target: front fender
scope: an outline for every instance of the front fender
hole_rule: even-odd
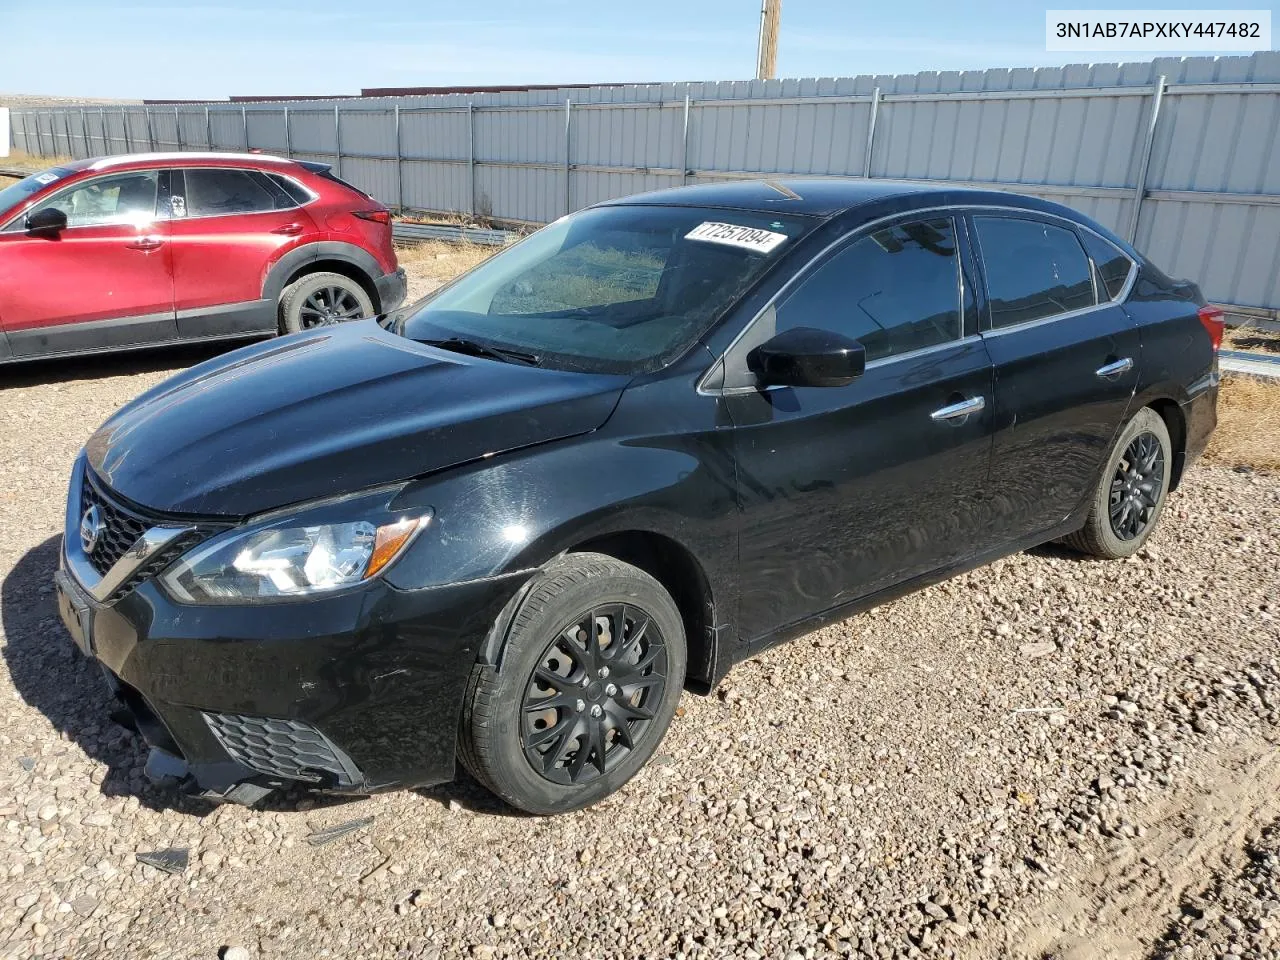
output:
[[[645,440],[610,438],[598,433],[523,450],[502,458],[476,463],[409,485],[392,508],[430,506],[434,510],[433,523],[387,574],[388,580],[397,587],[411,589],[486,578],[537,567],[566,550],[604,535],[635,531],[659,534],[682,546],[699,561],[715,594],[732,587],[737,545],[736,512],[732,459],[713,438],[684,436]]]

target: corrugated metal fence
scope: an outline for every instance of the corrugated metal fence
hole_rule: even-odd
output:
[[[251,149],[332,163],[338,173],[396,209],[468,214],[539,224],[599,200],[686,183],[775,175],[862,176],[938,180],[1015,190],[1072,205],[1130,238],[1170,273],[1199,279],[1210,299],[1273,319],[1280,308],[1280,52],[1245,57],[1165,59],[1154,62],[853,78],[627,86],[489,94],[211,105],[76,107],[13,111],[14,145],[32,154],[86,156],[155,150]]]

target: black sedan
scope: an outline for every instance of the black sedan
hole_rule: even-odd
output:
[[[1221,317],[1191,282],[1173,281],[1113,233],[1066,207],[1010,194],[867,180],[791,180],[695,186],[601,204],[555,222],[415,305],[386,316],[247,347],[196,367],[139,396],[95,432],[73,469],[58,590],[64,621],[83,652],[96,659],[152,748],[149,770],[204,794],[248,803],[292,783],[353,794],[452,780],[458,762],[517,808],[545,814],[579,808],[618,790],[656,750],[685,687],[706,692],[737,662],[767,646],[1011,552],[1056,539],[1097,557],[1120,558],[1140,548],[1215,423]]]

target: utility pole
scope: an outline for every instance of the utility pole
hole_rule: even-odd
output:
[[[756,75],[758,79],[775,79],[776,73],[777,47],[782,0],[762,0],[757,59],[757,70]]]

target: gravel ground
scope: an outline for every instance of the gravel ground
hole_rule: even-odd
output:
[[[1208,466],[1192,469],[1149,546],[1128,562],[1090,562],[1052,547],[1021,554],[805,637],[742,665],[707,699],[688,695],[656,760],[619,795],[591,810],[548,820],[513,815],[471,782],[342,803],[300,795],[272,799],[264,810],[205,806],[144,784],[142,743],[112,723],[97,669],[75,654],[57,619],[51,591],[68,467],[86,437],[118,404],[207,353],[185,351],[21,369],[0,394],[0,456],[8,481],[0,491],[3,664],[0,683],[0,960],[35,957],[681,957],[1166,957],[1277,956],[1280,919],[1276,874],[1280,785],[1280,477]],[[138,862],[138,853],[186,848],[188,867],[174,876]],[[307,836],[367,816],[374,822],[318,847]]]

